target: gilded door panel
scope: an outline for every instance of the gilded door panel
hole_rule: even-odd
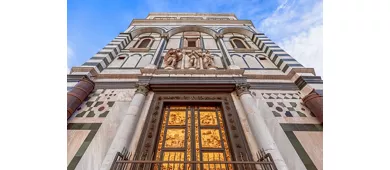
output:
[[[220,109],[222,108],[213,106],[179,105],[172,106],[168,105],[164,107],[164,113],[160,131],[159,132],[159,141],[156,153],[156,160],[171,161],[175,160],[198,161],[228,161],[231,157],[229,146],[226,140],[226,135]],[[160,167],[155,166],[155,169],[184,169],[184,165],[187,169],[191,169],[191,165],[177,164],[164,164]],[[214,167],[214,165],[210,166],[204,163],[202,168],[200,165],[194,166],[195,169],[226,169],[225,166]],[[232,167],[228,165],[228,169],[232,169]]]

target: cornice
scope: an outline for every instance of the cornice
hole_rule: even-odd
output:
[[[236,15],[233,13],[174,13],[166,12],[168,13],[160,12],[152,12],[150,13],[149,13],[147,17],[152,16],[150,15],[157,16],[232,16],[236,18],[237,19]]]
[[[129,26],[134,26],[138,24],[142,24],[144,23],[148,24],[157,23],[164,23],[168,24],[175,23],[192,23],[196,24],[196,23],[215,24],[244,24],[242,25],[248,24],[252,26],[254,26],[251,20],[161,20],[143,19],[133,19]]]

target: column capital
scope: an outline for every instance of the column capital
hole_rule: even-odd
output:
[[[248,83],[243,83],[239,84],[236,84],[236,92],[238,96],[241,96],[243,94],[250,94],[249,90],[250,86]]]
[[[168,37],[168,33],[162,33],[160,37],[163,38],[167,39]]]
[[[224,37],[223,34],[216,34],[216,37],[219,38],[223,38]]]
[[[135,93],[139,93],[142,94],[146,96],[149,91],[149,84],[145,83],[140,83],[136,84],[137,91],[136,89]]]

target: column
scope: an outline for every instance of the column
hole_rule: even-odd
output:
[[[218,34],[217,37],[217,42],[219,43],[220,47],[220,48],[222,52],[225,57],[226,64],[228,64],[228,68],[231,69],[240,69],[237,65],[236,66],[231,58],[230,54],[227,49],[223,41],[223,35]]]
[[[82,103],[93,90],[95,85],[93,81],[88,78],[89,77],[84,76],[72,89],[72,90],[67,93],[67,118],[68,120],[71,116]]]
[[[128,109],[121,123],[118,128],[118,129],[109,149],[108,150],[106,155],[102,163],[101,170],[108,170],[110,167],[113,161],[115,156],[118,151],[120,152],[123,148],[123,147],[127,147],[130,143],[140,116],[139,116],[144,104],[145,98],[149,90],[149,86],[146,84],[138,84],[137,89]]]
[[[278,149],[276,144],[268,128],[262,115],[265,114],[264,110],[260,110],[256,107],[256,103],[249,91],[249,84],[237,84],[236,87],[236,92],[239,97],[244,109],[246,113],[247,119],[252,132],[256,140],[257,145],[262,148],[267,152],[271,154],[278,170],[289,170],[281,154]]]

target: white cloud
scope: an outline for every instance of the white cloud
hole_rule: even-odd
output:
[[[305,31],[295,36],[290,37],[283,40],[282,42],[278,43],[280,46],[282,48],[299,62],[306,67],[313,68],[315,69],[317,75],[323,76],[323,36],[322,34],[323,30],[323,26],[322,25],[318,26],[311,27],[306,33]]]
[[[74,52],[72,48],[71,48],[69,44],[67,46],[67,74],[71,73],[70,72],[71,66],[70,66],[72,58],[74,57]]]
[[[279,1],[279,5],[271,15],[259,23],[257,27],[288,53],[299,62],[306,67],[313,68],[315,69],[317,75],[323,76],[323,65],[322,67],[323,59],[323,50],[322,43],[323,39],[322,34],[323,30],[322,17],[323,19],[322,6],[322,1],[310,1],[302,0],[298,1],[292,0],[286,0],[284,1]]]

